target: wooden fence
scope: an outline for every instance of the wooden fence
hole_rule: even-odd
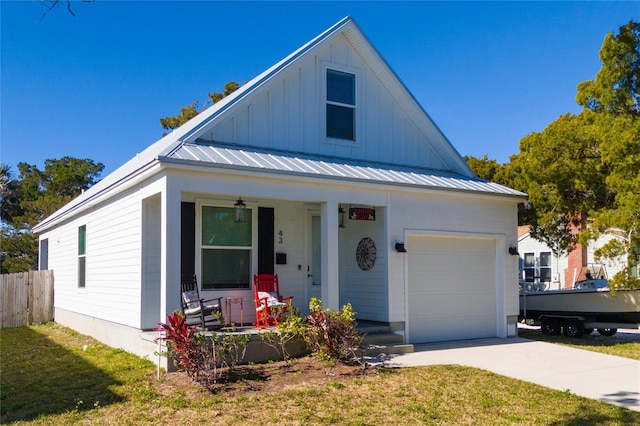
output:
[[[44,271],[33,271],[0,275],[0,328],[8,328],[48,322],[54,320],[54,271],[46,270]]]

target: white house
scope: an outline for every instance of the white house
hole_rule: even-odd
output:
[[[535,283],[542,283],[541,290],[556,290],[568,288],[573,288],[574,282],[585,278],[584,274],[588,265],[597,264],[604,267],[606,276],[611,277],[626,267],[626,255],[619,259],[608,259],[603,262],[596,262],[595,251],[614,238],[623,240],[624,236],[614,230],[601,234],[598,239],[594,240],[586,248],[579,244],[568,255],[556,256],[546,244],[533,238],[530,233],[529,225],[518,226],[518,250],[520,258],[520,281]]]
[[[252,275],[271,271],[279,274],[282,292],[294,296],[294,304],[304,312],[311,297],[320,297],[326,307],[336,309],[350,301],[359,318],[387,323],[409,343],[516,335],[518,258],[508,253],[517,243],[517,204],[526,194],[477,178],[457,152],[353,21],[348,16],[172,133],[160,139],[36,227],[45,263],[55,271],[55,321],[144,357],[157,348],[140,337],[180,306],[180,279],[196,272],[203,296],[243,297],[245,322],[253,316]],[[246,204],[247,221],[233,221],[234,204]],[[237,308],[232,321],[239,321]]]

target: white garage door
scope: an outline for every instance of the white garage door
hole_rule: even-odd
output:
[[[477,338],[496,336],[496,239],[456,238],[416,236],[408,238],[408,342],[418,343]]]

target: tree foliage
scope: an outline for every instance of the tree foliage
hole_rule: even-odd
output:
[[[610,281],[613,287],[637,286],[637,266],[640,242],[640,108],[640,25],[632,21],[620,28],[619,33],[606,36],[600,52],[602,67],[593,80],[579,83],[576,99],[583,108],[579,115],[564,114],[542,131],[527,136],[520,141],[520,153],[512,158],[511,167],[519,171],[518,182],[529,195],[534,212],[531,222],[533,236],[549,244],[556,254],[563,254],[572,249],[578,241],[586,243],[604,231],[614,228],[624,235],[624,245],[614,241],[598,252],[602,256],[618,256],[627,254],[628,268]]]
[[[605,182],[608,166],[602,163],[596,118],[593,113],[584,113],[579,115],[565,114],[552,123],[542,132],[530,134],[520,141],[520,153],[512,158],[512,167],[518,170],[518,185],[524,188],[528,194],[532,210],[530,221],[532,235],[550,246],[556,255],[562,255],[572,250],[577,242],[577,236],[572,230],[580,229],[590,210],[603,208],[611,202],[612,196]]]
[[[600,52],[600,58],[603,65],[601,69],[593,80],[583,82],[578,85],[577,102],[586,109],[601,112],[607,112],[617,115],[629,115],[636,116],[640,115],[640,23],[630,21],[627,25],[621,26],[617,35],[610,33],[606,36]]]
[[[475,174],[479,177],[488,181],[499,183],[502,171],[505,166],[499,163],[494,159],[489,159],[487,153],[481,158],[470,156],[464,156],[463,158]]]
[[[37,268],[37,236],[30,231],[35,225],[96,183],[104,167],[103,163],[96,163],[92,160],[63,157],[63,158],[46,160],[44,169],[40,170],[37,166],[22,162],[18,164],[19,177],[15,180],[8,165],[0,168],[0,177],[2,184],[2,194],[1,203],[2,221],[1,262],[2,272],[19,272]]]
[[[240,87],[238,83],[233,81],[230,81],[224,85],[224,90],[221,92],[208,93],[208,99],[204,108],[199,109],[197,100],[187,106],[179,108],[180,109],[180,113],[174,116],[170,116],[160,119],[161,127],[167,131],[176,129],[197,115],[211,105],[213,105],[232,93]]]

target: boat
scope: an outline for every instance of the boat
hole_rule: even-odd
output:
[[[542,333],[549,335],[557,335],[564,329],[564,334],[570,337],[580,337],[585,333],[590,333],[596,328],[601,335],[611,336],[616,333],[618,328],[638,328],[640,321],[640,289],[611,291],[601,268],[600,272],[594,274],[588,271],[581,274],[585,278],[575,282],[573,288],[562,290],[538,291],[532,290],[520,292],[520,319],[530,324],[540,324]]]

